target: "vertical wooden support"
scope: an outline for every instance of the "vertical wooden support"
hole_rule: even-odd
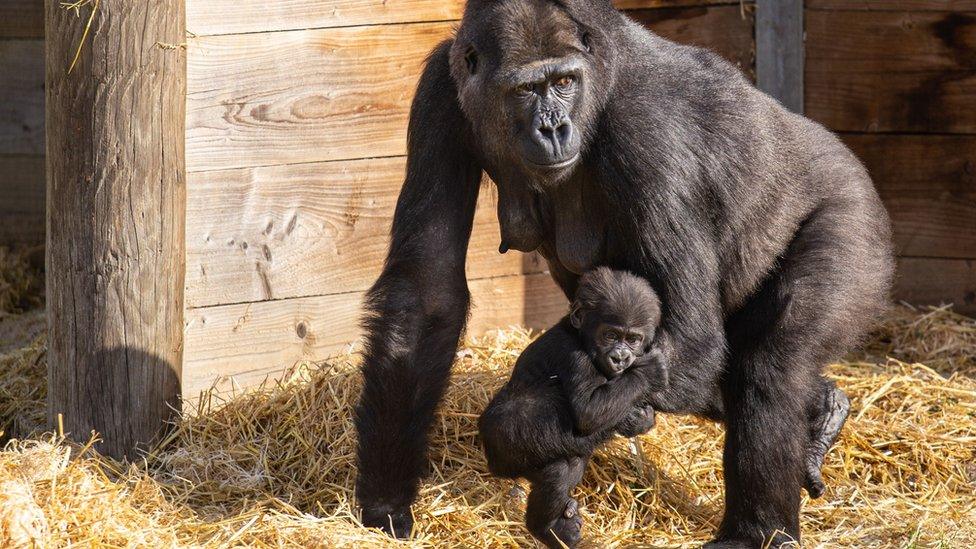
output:
[[[135,447],[152,441],[178,404],[182,361],[185,191],[184,134],[186,76],[184,0],[101,0],[75,69],[68,73],[87,20],[60,8],[58,2],[47,0],[46,5],[47,189],[47,299],[49,330],[49,420],[53,423],[61,413],[65,430],[76,440],[86,440],[94,429],[104,439],[98,449],[112,456],[133,455]]]
[[[803,0],[757,0],[756,27],[756,66],[757,86],[778,100],[787,108],[797,113],[803,113],[804,91],[803,87],[804,67],[804,47]]]

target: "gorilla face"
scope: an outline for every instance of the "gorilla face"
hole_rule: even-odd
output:
[[[599,108],[596,90],[603,85],[590,31],[557,4],[548,0],[503,0],[489,2],[468,11],[452,47],[451,70],[458,89],[461,106],[475,133],[488,174],[517,172],[528,177],[529,184],[540,190],[566,179],[581,161]]]
[[[512,117],[513,133],[517,140],[516,146],[524,165],[535,171],[546,173],[569,170],[579,160],[581,145],[580,134],[573,120],[576,104],[579,99],[582,79],[585,72],[584,65],[579,59],[564,58],[527,67],[519,67],[501,84],[505,89],[505,99]]]

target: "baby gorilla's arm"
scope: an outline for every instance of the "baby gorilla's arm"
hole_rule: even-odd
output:
[[[585,353],[581,351],[575,352],[568,374],[564,379],[564,386],[571,403],[577,431],[584,436],[615,427],[625,420],[633,412],[636,401],[648,392],[663,390],[667,385],[667,370],[664,365],[662,354],[653,349],[649,354],[643,357],[617,377],[608,379],[599,372]]]

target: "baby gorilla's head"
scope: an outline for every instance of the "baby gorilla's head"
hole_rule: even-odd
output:
[[[582,275],[571,309],[570,318],[573,325],[579,330],[588,353],[601,372],[608,377],[615,377],[631,366],[637,359],[649,352],[660,317],[660,303],[657,295],[646,280],[628,272],[599,267]]]

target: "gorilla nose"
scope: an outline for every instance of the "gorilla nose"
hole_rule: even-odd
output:
[[[572,126],[568,117],[545,116],[540,118],[536,128],[535,135],[536,140],[552,157],[556,161],[562,160],[566,146],[570,141],[572,134]]]
[[[614,368],[618,371],[625,369],[628,365],[627,362],[627,358],[626,354],[621,351],[617,350],[612,350],[608,355],[609,361]]]

